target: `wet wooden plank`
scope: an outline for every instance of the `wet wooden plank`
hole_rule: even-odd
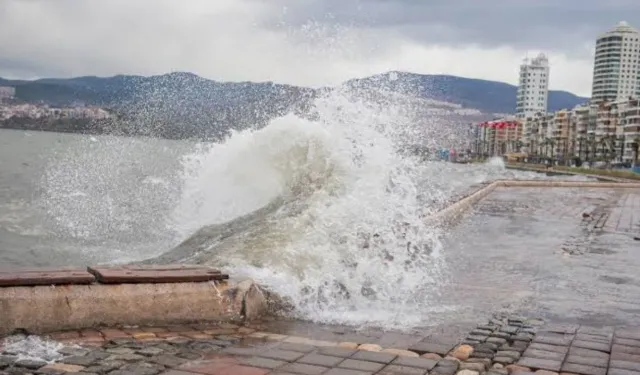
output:
[[[51,285],[70,285],[68,284],[79,285],[90,284],[96,281],[94,276],[90,273],[83,269],[67,267],[61,268],[20,269],[6,270],[0,270],[0,287],[34,286]]]
[[[200,282],[226,280],[229,276],[209,267],[184,265],[125,265],[127,266],[107,267],[98,266],[92,267],[88,267],[88,271],[93,274],[100,283],[109,284],[138,283],[166,283],[189,282]]]

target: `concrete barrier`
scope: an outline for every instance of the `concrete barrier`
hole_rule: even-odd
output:
[[[471,208],[491,193],[498,187],[505,187],[509,188],[526,187],[561,188],[604,188],[627,189],[640,189],[640,182],[610,182],[588,181],[567,181],[545,180],[498,180],[481,188],[457,201],[427,218],[427,222],[440,224],[451,225]]]
[[[22,329],[35,333],[43,333],[62,330],[121,325],[163,325],[212,321],[233,321],[257,318],[266,312],[266,300],[260,288],[249,279],[236,285],[230,285],[226,282],[206,282],[139,284],[105,284],[7,287],[0,288],[0,335],[8,334],[18,329]]]

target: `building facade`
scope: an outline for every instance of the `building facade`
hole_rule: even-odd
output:
[[[547,113],[549,75],[549,62],[547,58],[544,54],[540,53],[538,56],[532,59],[525,59],[520,67],[519,76],[519,81],[517,93],[516,118],[523,119],[534,116],[538,113]]]
[[[623,21],[609,31],[599,36],[596,42],[592,89],[592,102],[627,100],[631,97],[637,98],[640,93],[640,32]]]

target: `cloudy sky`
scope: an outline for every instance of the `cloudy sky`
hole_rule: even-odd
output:
[[[14,78],[63,77],[85,75],[144,74],[160,74],[172,71],[189,71],[211,79],[231,81],[270,81],[314,86],[337,83],[343,80],[393,70],[438,74],[448,74],[516,83],[518,66],[522,58],[542,51],[548,54],[552,63],[551,88],[567,90],[585,96],[590,94],[593,47],[596,36],[623,19],[640,28],[640,0],[422,0],[0,0],[0,77]]]

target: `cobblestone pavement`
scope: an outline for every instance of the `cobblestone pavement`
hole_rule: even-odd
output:
[[[388,332],[386,341],[351,341],[325,340],[260,331],[254,328],[268,328],[269,324],[260,324],[244,327],[229,324],[73,331],[53,334],[49,337],[64,344],[58,351],[60,358],[50,362],[21,358],[9,350],[0,351],[0,374],[22,375],[31,374],[61,375],[68,373],[79,375],[256,375],[261,374],[398,375],[402,374],[417,375],[502,375],[523,374],[554,375],[559,373],[589,375],[640,375],[640,329],[633,328],[597,327],[568,324],[545,324],[542,320],[511,316],[494,317],[484,324],[474,327],[462,336],[444,331],[426,336],[417,336]],[[395,341],[388,338],[395,334]]]
[[[432,299],[444,312],[429,314],[430,318],[442,321],[472,321],[496,311],[544,317],[549,320],[591,324],[634,324],[640,311],[640,301],[636,298],[640,293],[640,242],[633,238],[640,236],[640,191],[631,189],[516,188],[497,188],[494,192],[480,202],[474,211],[449,232],[444,252],[443,286]]]

